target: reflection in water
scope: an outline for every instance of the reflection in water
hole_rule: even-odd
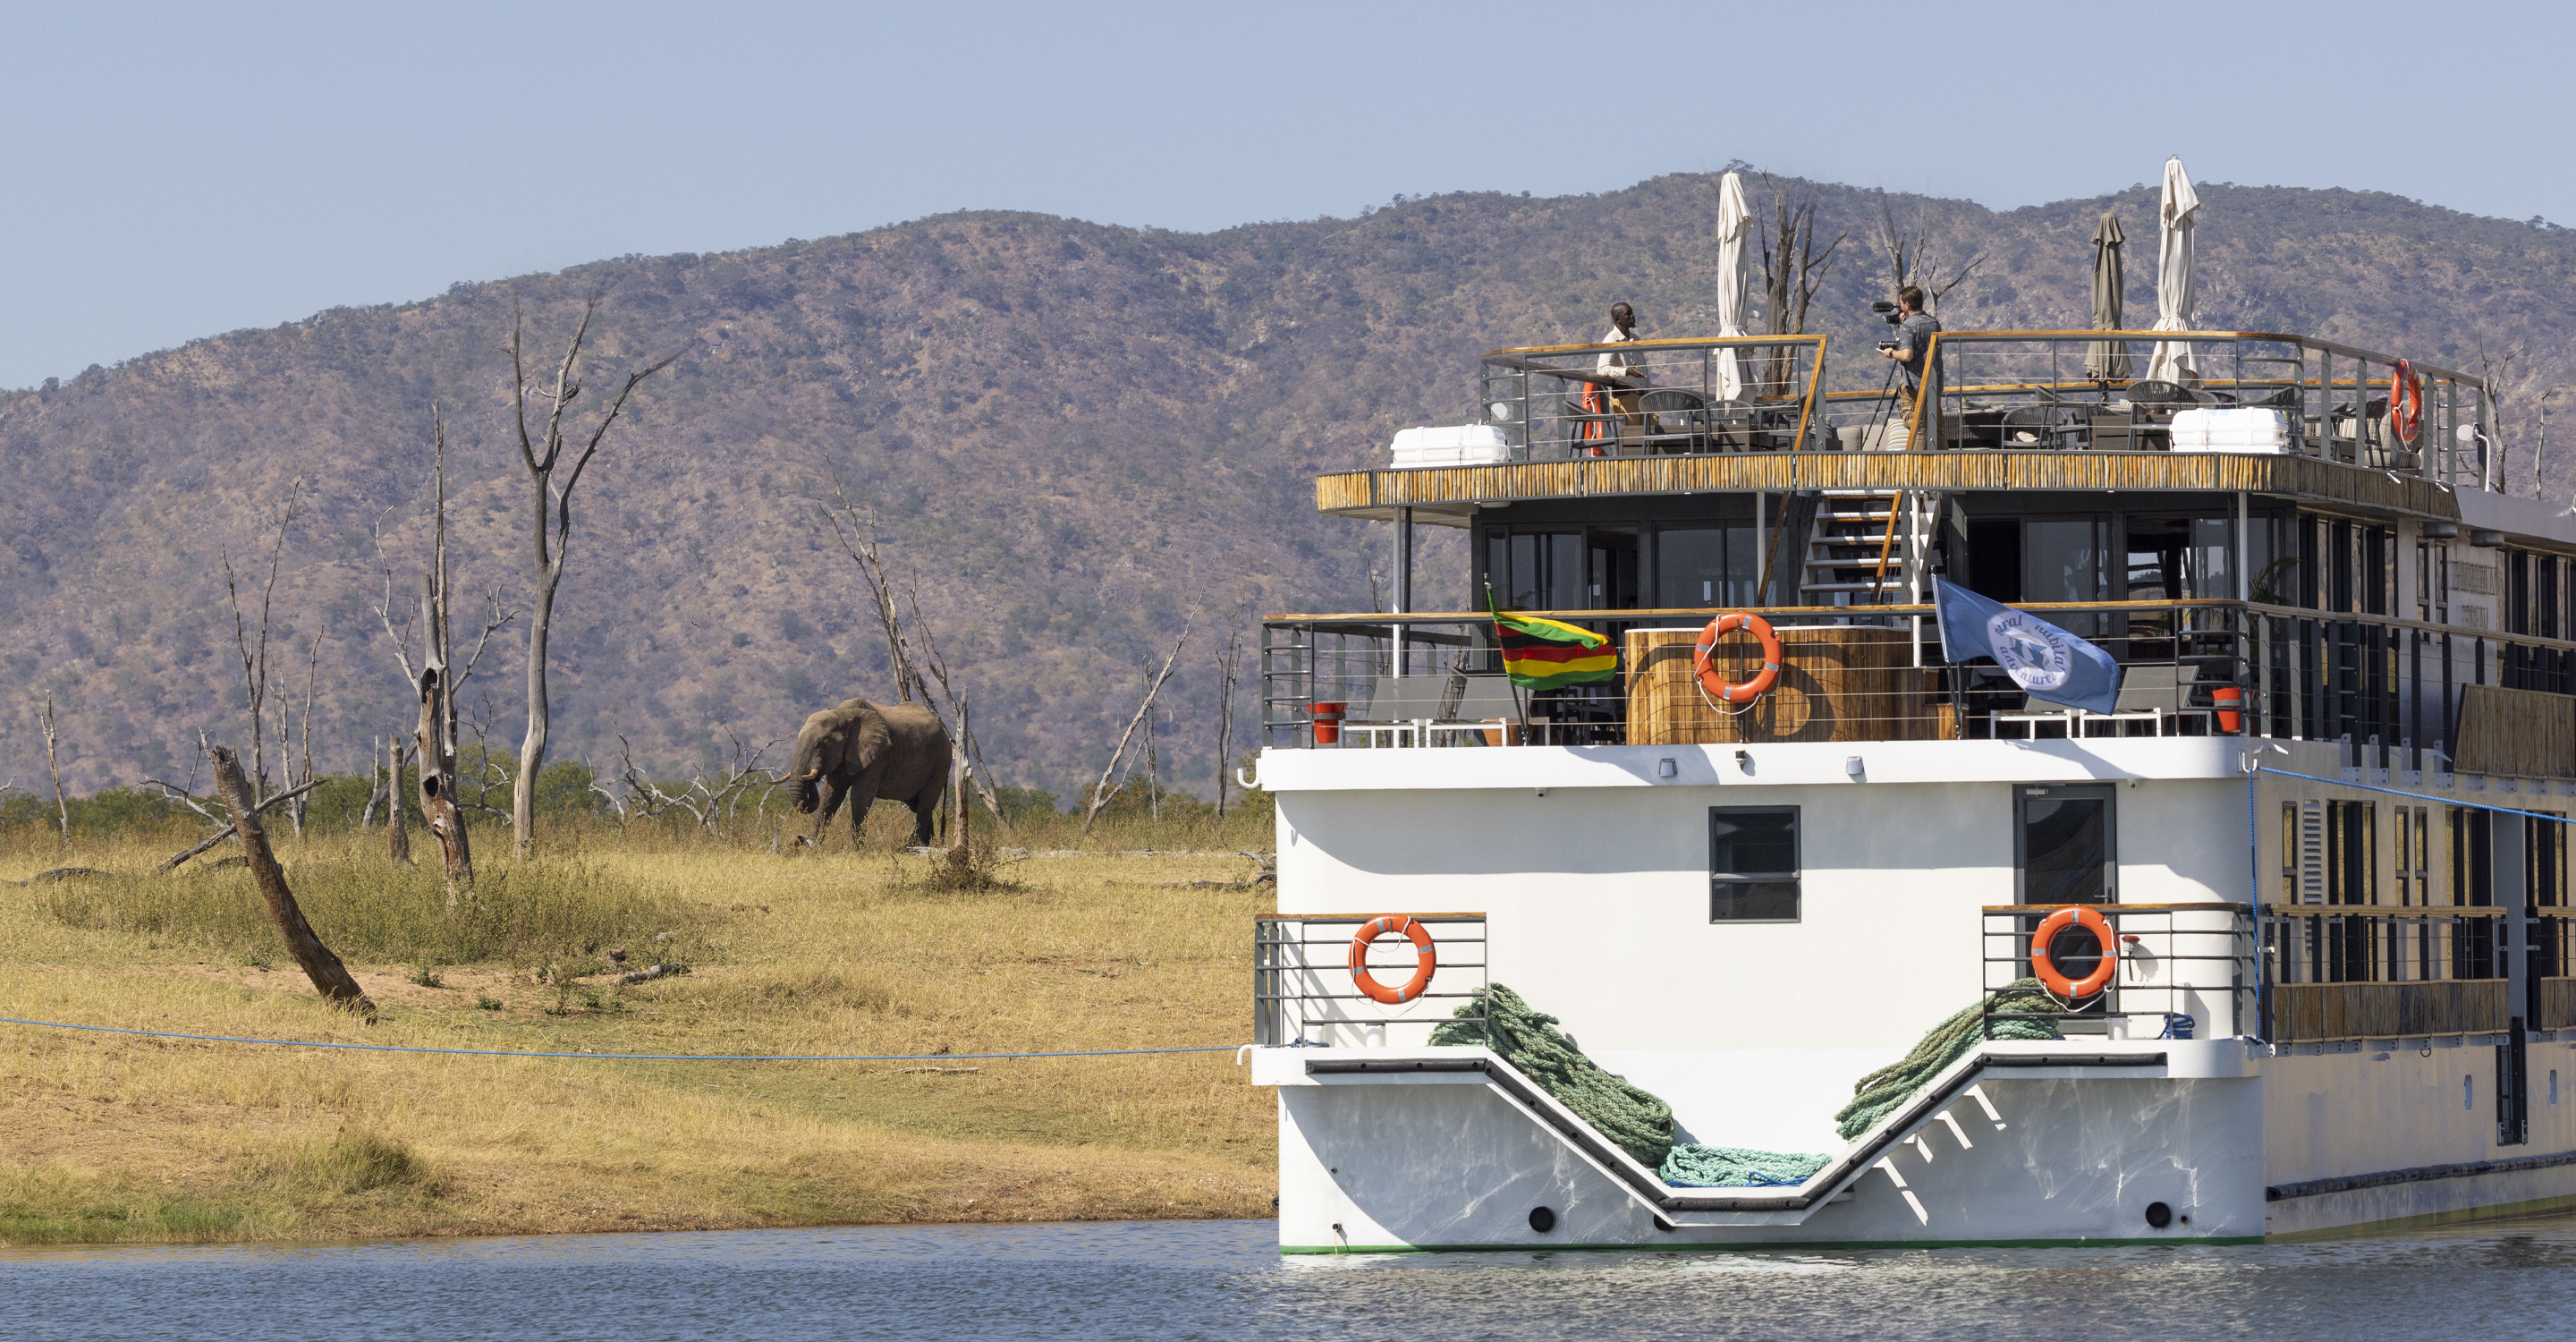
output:
[[[2022,1339],[2257,1336],[2266,1340],[2422,1337],[2474,1317],[2480,1333],[2532,1337],[2565,1335],[2576,1227],[2556,1221],[2309,1246],[1740,1253],[1533,1253],[1280,1259],[1271,1222],[888,1228],[560,1237],[293,1247],[73,1248],[0,1251],[0,1298],[12,1339],[169,1336],[296,1339],[809,1338],[1538,1338],[1636,1336]]]

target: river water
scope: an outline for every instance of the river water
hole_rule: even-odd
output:
[[[1281,1259],[1273,1225],[1264,1221],[877,1228],[414,1241],[294,1247],[54,1248],[0,1251],[0,1336],[24,1340],[63,1338],[462,1339],[939,1338],[1229,1339],[1386,1338],[1418,1342],[1528,1338],[2193,1339],[2576,1338],[2576,1223],[2553,1221],[2303,1246],[1708,1254],[1540,1253]]]

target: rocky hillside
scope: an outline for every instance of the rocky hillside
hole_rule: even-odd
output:
[[[405,721],[405,692],[375,612],[389,562],[399,606],[424,559],[430,404],[449,407],[458,588],[525,590],[531,501],[509,426],[502,342],[518,304],[537,346],[559,347],[588,291],[603,291],[595,379],[672,353],[584,483],[556,638],[557,758],[613,759],[622,733],[645,762],[673,771],[791,731],[809,709],[889,685],[856,572],[817,529],[838,489],[878,509],[891,563],[915,576],[942,648],[971,684],[989,754],[1006,782],[1070,792],[1132,710],[1142,661],[1194,621],[1163,740],[1167,777],[1204,791],[1213,769],[1214,644],[1271,610],[1367,607],[1386,529],[1313,515],[1309,475],[1370,460],[1398,427],[1463,419],[1478,350],[1594,336],[1608,302],[1632,300],[1656,336],[1712,331],[1712,179],[1692,174],[1583,198],[1457,195],[1399,202],[1358,219],[1251,225],[1205,236],[1141,231],[1017,213],[964,214],[742,253],[628,258],[211,338],[0,399],[0,781],[43,777],[32,702],[50,691],[61,713],[67,781],[84,789],[186,766],[198,728],[240,740],[243,697],[223,561],[257,587],[274,523],[296,480],[304,484],[275,596],[277,678],[297,687],[318,638],[314,736],[325,767],[358,768],[367,738]],[[2564,378],[2576,237],[2374,194],[2209,186],[2200,235],[2205,325],[2309,332],[2461,366],[2526,350],[2505,372],[2531,390]],[[2121,209],[2131,236],[2132,311],[2152,314],[2153,198],[2144,189],[1999,214],[1963,202],[1885,198],[1951,256],[1990,258],[1944,307],[1950,326],[2085,325],[2088,236],[2101,209]],[[1826,232],[1851,232],[1816,311],[1839,343],[1869,338],[1865,306],[1889,281],[1871,236],[1882,198],[1824,185]],[[525,676],[515,625],[467,689],[496,742],[515,744]],[[1464,546],[1440,531],[1422,556],[1425,602],[1463,600]]]

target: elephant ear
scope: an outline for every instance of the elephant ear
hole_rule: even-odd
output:
[[[861,712],[856,721],[846,728],[848,742],[846,758],[854,772],[864,772],[874,767],[889,751],[893,743],[892,733],[882,713],[870,708]]]

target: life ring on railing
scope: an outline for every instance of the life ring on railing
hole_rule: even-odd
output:
[[[1749,704],[1776,685],[1782,665],[1782,642],[1767,621],[1756,615],[1734,611],[1715,618],[1702,630],[1694,644],[1694,672],[1702,690],[1713,698],[1728,704]],[[1709,665],[1717,639],[1734,632],[1749,632],[1760,642],[1764,666],[1750,679],[1740,685],[1728,682]]]
[[[1437,965],[1433,939],[1424,925],[1408,916],[1387,915],[1375,918],[1358,930],[1349,946],[1349,967],[1358,991],[1381,1004],[1397,1005],[1420,996],[1433,978]],[[1369,972],[1366,962],[1367,949],[1377,938],[1391,933],[1408,937],[1416,948],[1417,964],[1413,976],[1400,988],[1391,988],[1377,981]]]
[[[2420,433],[2422,414],[2422,383],[2408,360],[2399,359],[2393,367],[2390,378],[2389,416],[2391,426],[2402,443],[2412,444]]]
[[[2059,908],[2046,917],[2032,934],[2030,960],[2033,973],[2053,995],[2069,1001],[2099,994],[2110,983],[2118,965],[2117,940],[2107,920],[2094,907],[2077,905]],[[2071,927],[2082,927],[2095,937],[2099,950],[2099,964],[2082,980],[2072,979],[2056,967],[2050,951],[2056,937]]]

